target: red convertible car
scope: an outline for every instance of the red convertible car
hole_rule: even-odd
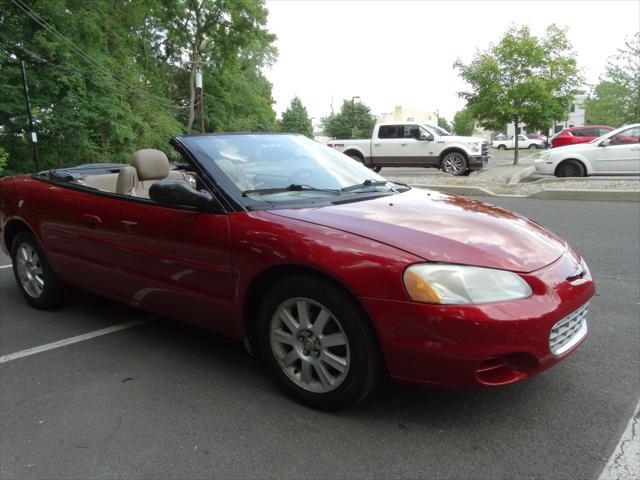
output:
[[[439,386],[499,386],[521,381],[557,363],[575,350],[587,336],[586,314],[595,287],[585,261],[564,241],[529,219],[487,204],[391,182],[332,149],[296,134],[210,134],[177,136],[171,142],[182,160],[171,165],[163,152],[149,149],[135,152],[130,165],[95,164],[0,179],[0,223],[3,248],[11,255],[16,281],[27,302],[39,309],[58,305],[68,284],[226,334],[256,346],[281,386],[297,400],[320,409],[342,408],[364,398],[385,375],[397,380]]]

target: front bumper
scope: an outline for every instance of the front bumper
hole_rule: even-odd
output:
[[[482,169],[486,165],[487,165],[491,157],[487,154],[488,155],[470,156],[468,158],[468,170],[478,170]]]
[[[553,162],[547,158],[538,158],[534,163],[537,172],[543,174],[554,174],[555,170],[555,166]]]
[[[574,274],[581,263],[568,251],[552,264],[534,272],[522,275],[532,288],[534,294],[526,299],[480,305],[452,305],[442,306],[384,299],[362,298],[363,304],[370,314],[377,330],[390,375],[393,379],[415,383],[459,387],[506,385],[525,379],[555,364],[576,350],[585,341],[586,333],[558,356],[550,351],[550,336],[555,325],[584,306],[596,292],[589,270],[583,264],[583,274],[576,278]]]

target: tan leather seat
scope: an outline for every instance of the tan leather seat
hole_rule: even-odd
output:
[[[125,195],[137,196],[135,189],[137,185],[138,181],[137,171],[134,167],[130,166],[126,166],[121,169],[118,174],[115,191],[116,194]]]
[[[148,191],[151,185],[157,181],[168,177],[170,169],[167,156],[162,151],[154,149],[143,149],[135,152],[132,159],[131,164],[136,170],[138,181],[135,187],[135,192],[136,196],[144,197],[148,198]]]

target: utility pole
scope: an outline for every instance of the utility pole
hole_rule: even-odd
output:
[[[359,99],[361,97],[357,96],[353,96],[352,99],[352,138],[355,138],[355,99]]]
[[[200,96],[199,107],[201,132],[205,134],[204,119],[204,98],[203,87],[202,74],[198,65],[196,66],[195,79],[195,86],[196,90],[199,90]]]
[[[39,163],[39,159],[37,147],[37,137],[36,133],[34,129],[33,120],[30,103],[24,60],[21,57],[20,62],[21,68],[24,93],[29,123],[30,136],[33,152],[36,169],[36,171],[40,171]]]

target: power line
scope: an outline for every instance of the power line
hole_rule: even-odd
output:
[[[107,75],[99,73],[89,72],[80,69],[73,65],[66,63],[57,63],[48,58],[34,52],[21,45],[17,44],[1,32],[0,33],[0,39],[9,46],[36,61],[50,66],[73,76],[94,82],[96,81],[96,76],[101,76],[108,79]],[[166,107],[169,108],[187,108],[190,106],[180,106]],[[120,92],[116,91],[117,94],[124,98],[124,92]],[[18,55],[14,52],[18,57],[22,57],[25,55]],[[195,105],[199,105],[197,101]]]
[[[125,81],[117,78],[111,71],[101,65],[84,51],[76,46],[74,42],[70,40],[59,32],[34,11],[20,0],[10,0],[19,8],[43,28],[51,34],[62,40],[75,53],[88,63],[104,73],[116,83],[127,89],[132,93],[146,97],[152,101],[167,108],[174,108],[178,109],[189,108],[191,107],[168,102],[166,98],[157,96],[144,91],[133,85],[129,84]]]

